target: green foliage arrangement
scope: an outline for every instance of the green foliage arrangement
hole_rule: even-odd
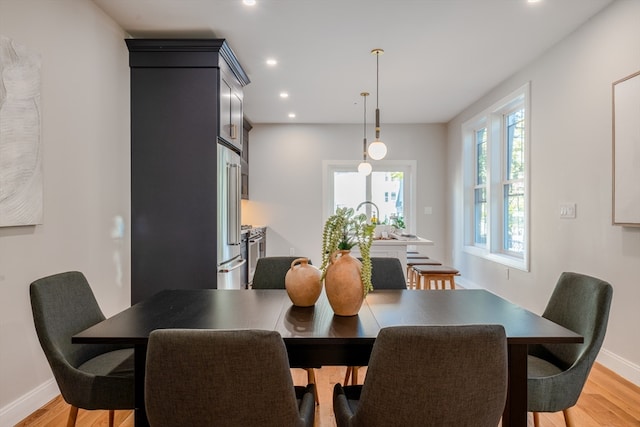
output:
[[[349,250],[356,245],[358,245],[362,260],[362,264],[361,277],[363,285],[363,290],[365,297],[373,288],[371,281],[371,268],[370,250],[373,238],[375,228],[375,224],[368,224],[365,213],[356,215],[353,208],[337,208],[336,213],[328,218],[324,226],[322,240],[322,266],[321,264],[322,278],[324,279],[331,255],[335,250]]]

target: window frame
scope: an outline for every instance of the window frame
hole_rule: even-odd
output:
[[[372,168],[372,172],[401,171],[404,173],[403,193],[404,199],[404,220],[408,230],[416,231],[416,200],[417,162],[416,160],[380,160],[371,162]],[[356,172],[360,160],[323,160],[323,223],[336,212],[332,212],[334,197],[333,191],[334,187],[333,177],[335,172]],[[370,194],[371,188],[370,174],[367,178],[366,191]]]
[[[463,202],[463,251],[504,265],[526,271],[530,270],[530,188],[529,181],[531,166],[530,157],[531,145],[530,132],[531,128],[530,83],[527,83],[462,124],[464,201]],[[477,188],[477,155],[476,132],[483,128],[487,129],[486,199],[488,212],[487,236],[485,245],[476,243],[475,192]],[[505,248],[507,219],[505,187],[514,182],[522,182],[524,195],[523,247],[522,254],[509,251]],[[524,170],[522,179],[509,180],[507,175],[508,161],[507,154],[508,148],[506,118],[510,113],[524,109],[524,152],[523,156]]]

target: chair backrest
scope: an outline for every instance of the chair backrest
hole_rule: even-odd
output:
[[[406,326],[385,328],[381,330],[375,342],[357,409],[351,421],[351,426],[391,425],[414,426],[497,426],[505,405],[507,385],[507,346],[504,328],[500,325],[463,325],[459,326]]]
[[[563,371],[577,364],[584,364],[585,368],[584,382],[600,349],[604,339],[607,327],[611,301],[613,294],[613,288],[609,283],[593,277],[578,273],[564,272],[559,279],[542,316],[571,330],[582,335],[584,339],[583,344],[546,344],[534,347],[529,353],[535,354],[540,351],[551,353]],[[549,358],[542,354],[543,359]]]
[[[245,330],[225,331],[215,330],[167,329],[153,331],[149,338],[146,365],[145,388],[145,399],[147,415],[151,426],[211,426],[215,425],[236,426],[297,426],[303,424],[299,414],[285,346],[280,334],[273,331]]]
[[[267,257],[259,258],[257,262],[252,282],[252,289],[285,289],[285,278],[286,274],[290,268],[292,262],[301,257],[291,256],[276,256],[272,257]],[[311,264],[311,260],[309,260],[309,264]]]
[[[406,289],[407,287],[406,280],[401,262],[398,258],[388,257],[371,257],[372,269],[372,277],[371,279],[374,290],[377,289]]]
[[[103,314],[85,277],[81,272],[71,271],[42,278],[30,284],[30,297],[36,333],[63,396],[67,402],[79,406],[78,402],[86,399],[78,388],[76,368],[95,356],[121,347],[97,344],[71,344],[71,336],[105,319]]]

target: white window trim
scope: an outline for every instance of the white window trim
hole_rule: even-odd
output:
[[[384,171],[391,170],[404,172],[404,190],[405,194],[404,203],[404,210],[409,213],[410,217],[405,219],[408,230],[416,231],[416,212],[415,208],[416,200],[417,160],[380,160],[371,162],[373,171]],[[356,171],[360,160],[323,160],[323,180],[323,224],[328,217],[334,214],[333,210],[333,173],[337,171]]]
[[[530,271],[530,186],[530,176],[531,164],[530,160],[531,144],[530,134],[531,124],[530,91],[530,82],[527,83],[484,110],[462,125],[463,148],[462,153],[464,195],[463,206],[463,252],[524,271]],[[496,196],[492,196],[492,190],[499,187],[502,191],[501,185],[495,186],[502,182],[502,176],[491,176],[495,169],[491,166],[487,172],[487,199],[489,203],[489,220],[486,246],[476,246],[474,234],[474,207],[473,190],[475,186],[475,146],[474,131],[486,125],[490,140],[495,139],[495,135],[499,135],[501,148],[505,142],[505,138],[502,123],[504,114],[513,110],[515,105],[523,105],[525,109],[525,168],[524,179],[525,197],[524,206],[525,212],[524,235],[525,244],[522,258],[501,252],[502,245],[501,241],[504,221],[502,210],[504,198],[500,193]],[[489,143],[487,150],[487,155],[491,163],[499,162],[501,170],[505,163],[503,158],[504,150],[493,150],[494,143]]]

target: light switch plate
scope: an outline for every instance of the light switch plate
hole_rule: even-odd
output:
[[[571,219],[576,218],[576,204],[574,203],[563,203],[561,204],[560,205],[560,218]]]

